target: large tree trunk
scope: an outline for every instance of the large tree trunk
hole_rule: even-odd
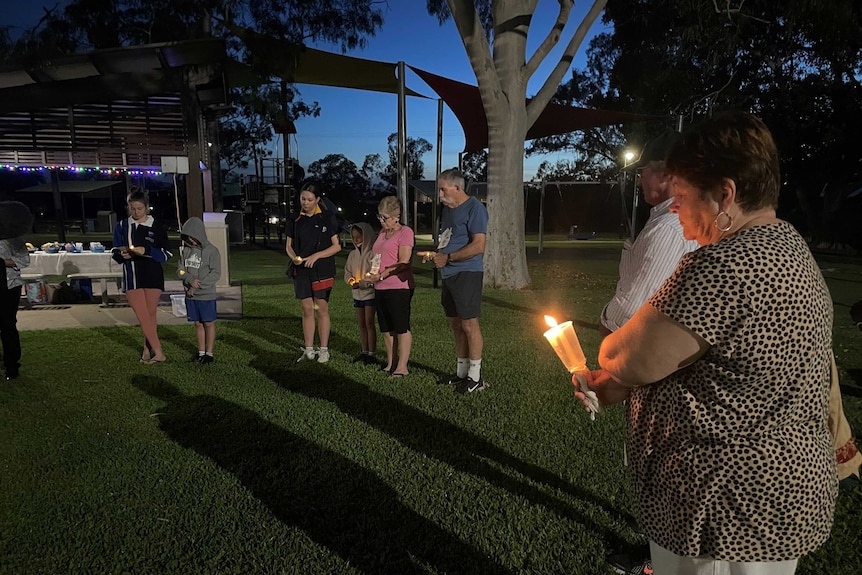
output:
[[[504,141],[523,142],[523,134],[516,125],[525,123],[522,116],[520,123],[512,119],[504,129],[489,132],[488,191],[489,232],[486,239],[485,254],[485,285],[505,289],[518,289],[529,287],[530,283],[525,250],[525,236],[523,178],[523,146],[505,145]],[[521,115],[526,116],[521,105]],[[510,111],[514,115],[518,109]]]
[[[512,29],[495,35],[493,57],[498,89],[484,99],[489,132],[488,189],[489,233],[486,241],[485,262],[485,285],[506,289],[520,289],[530,286],[525,247],[523,180],[524,140],[528,127],[525,103],[527,78],[523,72],[526,47],[526,34]],[[510,0],[495,7],[495,17],[502,22],[516,21],[524,14],[533,13],[529,2]],[[494,86],[493,82],[477,77],[480,86]]]

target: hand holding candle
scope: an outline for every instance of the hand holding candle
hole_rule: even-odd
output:
[[[545,321],[551,327],[543,335],[547,339],[566,368],[578,382],[581,391],[589,400],[589,408],[591,419],[595,420],[595,416],[600,410],[597,394],[588,388],[585,377],[578,372],[587,371],[586,359],[571,321],[558,324],[553,317],[545,316]]]

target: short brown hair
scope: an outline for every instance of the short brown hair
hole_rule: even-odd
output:
[[[668,174],[685,180],[704,194],[710,194],[719,188],[723,179],[727,178],[733,180],[736,186],[737,202],[743,211],[748,212],[767,207],[777,208],[780,186],[780,170],[777,149],[771,133],[762,121],[749,113],[737,112],[725,112],[687,129],[670,150],[665,167]]]

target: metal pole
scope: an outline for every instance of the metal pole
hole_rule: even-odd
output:
[[[402,203],[404,224],[410,226],[409,217],[407,190],[406,125],[406,98],[405,63],[401,60],[398,64],[398,109],[397,168],[398,172],[397,177],[397,182],[398,196]]]
[[[539,231],[538,250],[538,254],[541,254],[543,249],[543,227],[544,217],[543,212],[544,208],[545,188],[547,183],[543,181],[540,196],[539,219]]]
[[[51,168],[51,175],[52,195],[54,210],[54,214],[58,229],[58,238],[61,243],[66,243],[66,235],[64,215],[60,189],[59,176],[59,168]]]
[[[437,139],[435,184],[434,188],[435,192],[432,201],[432,240],[435,250],[438,244],[439,236],[438,210],[439,204],[439,194],[437,193],[437,177],[442,171],[442,155],[443,107],[443,99],[438,99]],[[432,270],[432,285],[435,290],[438,286],[438,270],[435,265]]]
[[[621,205],[621,230],[620,237],[623,237],[625,228],[627,221],[626,214],[627,208],[625,198],[626,178],[627,180],[625,169],[621,169],[619,176],[619,181]]]
[[[637,211],[639,199],[636,181],[633,187],[633,194],[632,209],[631,220],[630,237],[631,241],[635,241],[636,231],[636,225]],[[638,177],[635,173],[635,179]]]

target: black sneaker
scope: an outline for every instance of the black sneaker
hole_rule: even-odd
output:
[[[459,393],[466,394],[483,390],[487,387],[482,377],[480,376],[479,380],[475,381],[469,378],[469,377],[456,384],[455,391]]]
[[[186,363],[200,363],[201,359],[202,356],[196,353],[186,361],[188,362]]]
[[[206,365],[214,363],[214,357],[211,355],[205,355],[200,357],[199,363],[202,365]]]
[[[654,572],[651,566],[650,560],[634,560],[631,555],[622,554],[609,557],[608,562],[614,572],[623,575],[652,575]]]
[[[462,378],[456,375],[453,375],[446,378],[443,378],[437,381],[437,385],[458,385],[464,382],[467,378]]]

